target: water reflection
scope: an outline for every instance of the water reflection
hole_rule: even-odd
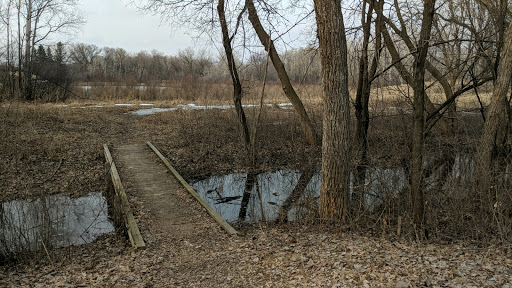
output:
[[[298,182],[301,173],[297,171],[280,170],[273,172],[267,172],[256,175],[255,183],[251,185],[246,173],[238,173],[212,177],[192,184],[193,188],[228,222],[244,221],[251,222],[256,222],[264,220],[272,221],[277,219],[283,206],[287,212],[287,220],[293,221],[301,218],[308,214],[311,207],[316,207],[321,185],[321,177],[319,172],[313,173],[309,178],[304,193],[300,195],[293,195],[293,199],[289,199],[291,194]],[[365,202],[368,207],[374,207],[382,203],[383,193],[396,193],[404,189],[407,181],[404,171],[400,168],[373,168],[367,170],[365,186]],[[247,189],[246,182],[251,194],[244,193]],[[351,193],[354,187],[350,187]]]
[[[310,173],[305,180],[307,184],[304,192],[290,196],[298,182],[301,175],[298,171],[279,170],[249,176],[244,173],[238,173],[212,177],[192,184],[201,197],[228,222],[246,221],[251,222],[280,220],[284,218],[291,221],[302,218],[317,207],[321,183],[320,172]],[[409,181],[406,170],[402,167],[383,168],[379,167],[370,167],[366,169],[365,178],[360,187],[354,187],[355,179],[351,174],[350,195],[358,188],[364,192],[363,205],[370,212],[381,205],[385,199],[405,197],[409,185]],[[471,179],[473,171],[473,160],[469,155],[465,154],[435,162],[433,157],[427,158],[424,164],[425,168],[431,167],[432,171],[425,177],[425,192],[435,195],[441,195],[443,191],[448,194],[458,190]],[[510,182],[509,176],[504,176],[499,182],[503,186]],[[509,171],[509,166],[504,170]],[[279,214],[284,212],[285,216]]]
[[[294,171],[278,170],[280,171],[262,173],[255,176],[254,184],[250,185],[250,195],[245,199],[246,204],[242,206],[247,179],[247,173],[238,173],[221,176],[215,176],[192,184],[193,187],[199,194],[212,207],[228,222],[235,222],[239,220],[239,216],[246,215],[242,219],[249,222],[254,222],[261,221],[263,217],[266,220],[274,220],[278,215],[279,209],[290,194],[297,182],[300,174]],[[318,173],[311,180],[307,186],[306,190],[311,194],[315,194],[320,188],[320,178]],[[296,207],[290,210],[288,217],[292,220],[295,219],[298,212]]]
[[[257,222],[263,219],[268,220],[276,220],[280,208],[289,196],[299,179],[300,173],[295,171],[278,170],[280,171],[262,173],[254,176],[255,180],[253,184],[247,186],[250,192],[249,197],[243,198],[245,189],[246,191],[247,174],[243,173],[238,173],[221,176],[216,176],[191,184],[194,188],[226,221],[231,222],[239,221],[239,218],[249,222]],[[315,197],[320,188],[320,177],[317,172],[311,179],[302,198]],[[292,220],[296,219],[301,210],[297,204],[289,211],[288,218]],[[247,202],[243,206],[242,202]]]
[[[66,196],[56,195],[30,200],[18,200],[2,203],[0,207],[0,252],[5,254],[22,251],[37,250],[43,248],[42,246],[62,247],[87,243],[94,241],[99,235],[114,231],[113,223],[107,218],[108,211],[106,199],[99,193],[91,193],[87,196],[73,199]]]

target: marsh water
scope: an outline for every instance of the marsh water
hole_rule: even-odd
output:
[[[248,173],[238,173],[216,176],[192,183],[192,186],[205,201],[212,207],[228,222],[246,222],[271,221],[276,219],[298,182],[301,174],[299,171],[280,170],[271,172],[265,172],[253,176],[254,185],[247,189]],[[384,168],[380,167],[368,167],[366,171],[365,180],[359,185],[364,186],[364,204],[370,211],[381,204],[384,199],[391,197],[402,197],[408,186],[408,178],[403,167]],[[469,183],[473,173],[473,160],[468,154],[455,156],[451,164],[443,164],[432,171],[425,179],[425,192],[432,194],[453,193],[459,187],[464,187],[464,183]],[[287,217],[290,222],[304,217],[317,207],[321,183],[320,173],[316,172],[310,177],[304,193],[299,196],[288,211]],[[511,183],[510,164],[505,169],[503,177],[497,179],[496,185],[505,189]],[[351,175],[350,188],[350,195],[356,190],[354,175]],[[426,158],[424,165],[428,166],[434,158]],[[248,196],[244,202],[244,195]]]
[[[55,195],[29,200],[18,200],[2,203],[0,207],[0,252],[7,253],[36,250],[49,247],[62,247],[93,242],[100,235],[114,231],[114,227],[108,216],[108,209],[106,200],[99,191],[80,198],[70,198],[69,196]]]
[[[280,211],[297,184],[301,175],[299,171],[279,170],[255,175],[255,183],[251,187],[248,202],[243,204],[244,193],[248,179],[248,173],[237,173],[219,176],[215,176],[196,182],[191,185],[198,193],[212,207],[228,222],[244,221],[248,222],[269,221],[276,220]],[[365,202],[370,206],[378,205],[383,191],[395,192],[404,188],[407,180],[402,168],[375,168],[367,170],[366,186],[367,185]],[[287,215],[287,220],[292,221],[305,217],[316,205],[320,191],[321,181],[320,172],[314,173],[309,180],[304,193],[295,201]],[[246,210],[241,213],[242,206]],[[242,213],[246,217],[239,217]]]

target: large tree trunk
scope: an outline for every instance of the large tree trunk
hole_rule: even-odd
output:
[[[412,154],[411,161],[411,195],[413,222],[418,231],[423,231],[425,219],[424,207],[423,178],[423,158],[425,117],[424,113],[425,105],[425,93],[424,82],[426,62],[426,58],[428,50],[434,12],[435,0],[425,0],[424,5],[422,24],[420,34],[420,39],[418,45],[414,63],[413,82],[414,99],[413,108]]]
[[[347,44],[340,1],[332,1],[314,0],[318,36],[321,53],[324,110],[322,148],[322,179],[320,197],[319,213],[321,218],[344,222],[348,220],[349,186],[350,176],[349,165],[350,161],[349,148],[350,120],[347,59]]]
[[[488,192],[491,185],[493,167],[492,163],[495,157],[502,155],[505,152],[510,122],[509,111],[510,107],[506,97],[511,84],[512,70],[512,30],[509,25],[506,32],[500,61],[497,72],[497,78],[495,83],[490,105],[487,112],[484,130],[479,143],[475,159],[475,177],[477,193],[483,193],[483,195]]]
[[[249,19],[261,43],[269,54],[282,86],[284,93],[292,104],[300,120],[304,130],[306,141],[311,145],[316,145],[318,142],[318,138],[311,121],[304,107],[302,102],[296,93],[292,85],[284,65],[278,54],[276,49],[272,40],[261,24],[256,8],[255,8],[253,0],[246,0],[246,6],[248,10]]]

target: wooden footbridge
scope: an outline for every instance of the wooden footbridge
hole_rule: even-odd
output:
[[[125,229],[131,244],[135,248],[142,248],[146,245],[131,209],[129,200],[119,174],[117,163],[123,167],[123,179],[128,179],[134,185],[137,196],[147,206],[152,207],[151,215],[154,221],[161,221],[168,224],[173,225],[173,230],[178,229],[180,225],[194,225],[190,222],[192,210],[176,198],[177,189],[184,189],[201,204],[219,225],[229,234],[234,235],[239,233],[215,212],[180,175],[165,157],[149,141],[144,144],[120,146],[113,151],[117,158],[115,162],[108,146],[104,145],[102,150],[105,157],[105,169],[107,176],[107,198],[112,208],[111,213],[117,225]]]

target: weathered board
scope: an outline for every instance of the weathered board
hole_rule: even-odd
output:
[[[112,184],[114,188],[114,207],[115,213],[121,213],[127,232],[132,247],[139,248],[144,248],[145,244],[130,207],[129,201],[123,186],[115,164],[113,160],[112,156],[106,144],[104,144],[104,156],[105,154],[107,173],[111,175]]]
[[[189,185],[177,171],[164,156],[160,153],[158,149],[148,141],[147,144],[153,151],[163,162],[166,166],[171,172],[174,176],[191,195],[199,202],[214,219],[228,234],[233,235],[238,235],[239,233],[216,212],[205,200],[201,198],[197,192]]]

